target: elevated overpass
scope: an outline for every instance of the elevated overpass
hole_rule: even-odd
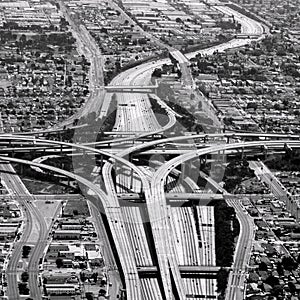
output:
[[[179,50],[175,50],[170,52],[171,57],[172,57],[178,62],[182,75],[181,79],[184,85],[192,88],[194,85],[194,81],[189,68],[190,64],[190,62],[188,58],[180,51]]]
[[[199,206],[204,206],[208,205],[212,201],[220,201],[224,200],[224,196],[222,194],[204,193],[166,193],[166,199],[169,205],[175,207],[179,207],[187,205],[195,204]],[[138,205],[145,202],[145,197],[141,194],[130,193],[126,194],[118,194],[118,199],[123,200],[122,206],[131,206]]]
[[[239,33],[241,34],[237,34],[236,33],[235,38],[242,39],[258,39],[260,36],[260,34],[247,34]]]
[[[113,85],[105,86],[104,88],[107,92],[126,93],[136,93],[134,92],[141,93],[155,93],[157,88],[158,88],[158,84],[157,83],[154,85],[133,85],[129,86],[125,85]]]
[[[242,140],[251,141],[261,141],[262,145],[265,141],[272,140],[287,140],[290,142],[300,140],[300,135],[263,133],[229,133],[207,134],[199,134],[187,136],[178,136],[153,140],[144,140],[130,148],[130,152],[134,153],[143,150],[147,148],[148,154],[185,154],[187,149],[194,150],[198,148],[214,146],[221,142],[224,143],[230,143]],[[1,153],[6,153],[12,151],[21,152],[25,150],[34,151],[53,150],[55,148],[59,149],[63,152],[69,152],[77,144],[59,143],[54,144],[51,140],[34,138],[34,137],[26,135],[12,135],[4,134],[0,136],[0,149]],[[117,153],[122,150],[121,144],[125,143],[124,146],[130,141],[134,142],[138,137],[131,133],[132,136],[125,138],[119,138],[97,142],[84,143],[83,146],[94,146],[98,148],[100,146],[113,147],[118,145],[117,150],[108,150],[110,149],[101,150],[107,155]],[[274,144],[264,146],[266,151],[269,149],[278,147]],[[161,144],[166,144],[166,148],[150,149]],[[191,149],[191,143],[182,144],[182,141],[187,141],[192,142],[193,149]],[[291,147],[286,144],[287,149]],[[298,146],[294,143],[294,147]],[[169,145],[171,146],[168,150]]]
[[[222,267],[214,266],[179,266],[179,270],[183,278],[216,278],[218,272],[221,268]],[[146,266],[140,267],[138,266],[137,268],[139,276],[142,277],[157,277],[158,271],[157,267],[155,266]]]

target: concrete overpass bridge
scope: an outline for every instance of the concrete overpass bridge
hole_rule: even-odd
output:
[[[218,272],[221,268],[222,267],[214,266],[179,266],[179,270],[183,278],[216,278]],[[157,277],[158,273],[157,267],[155,266],[146,266],[140,267],[138,266],[137,268],[139,276],[142,278]]]
[[[105,86],[104,89],[108,92],[115,93],[113,92],[120,93],[155,93],[157,88],[158,88],[158,84],[157,83],[154,85],[150,85],[146,86],[142,85],[134,85],[130,86],[124,85],[113,85]]]
[[[241,34],[237,34],[236,33],[235,38],[240,39],[256,39],[260,37],[262,35],[258,34],[247,34],[239,33]]]
[[[166,193],[166,198],[170,206],[177,207],[187,205],[191,203],[201,206],[206,206],[212,201],[220,201],[224,200],[224,196],[222,194],[208,193]],[[134,206],[136,202],[136,204],[140,203],[144,203],[145,201],[143,194],[133,193],[121,193],[123,194],[118,194],[118,198],[123,201],[122,205]]]
[[[242,143],[245,141],[256,141],[259,143],[254,147],[238,147],[228,150],[224,149],[224,154],[229,155],[234,155],[238,152],[242,155],[262,154],[267,155],[276,151],[285,151],[290,152],[299,147],[299,143],[296,142],[300,140],[300,135],[293,135],[249,133],[226,133],[222,134],[203,134],[188,136],[183,136],[160,139],[145,141],[130,146],[131,158],[135,155],[152,155],[156,154],[161,155],[182,155],[194,150],[229,144],[235,141]],[[5,135],[0,135],[0,153],[4,155],[9,155],[13,156],[17,153],[32,152],[36,154],[44,155],[55,154],[59,155],[66,154],[78,155],[82,152],[76,150],[77,144],[62,143],[44,139],[39,139],[27,136]],[[127,141],[134,141],[132,137],[123,139],[115,139],[103,142],[95,142],[83,144],[83,146],[94,146],[99,149],[103,156],[108,156],[117,154],[125,149],[117,140],[126,140],[125,146],[129,147]],[[86,147],[92,151],[85,151],[86,154],[95,153],[94,148]],[[275,141],[287,141],[283,143],[265,143],[272,140]],[[192,143],[182,143],[189,140]],[[104,146],[108,147],[107,150]]]

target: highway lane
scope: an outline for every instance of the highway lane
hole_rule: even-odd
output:
[[[11,178],[16,175],[11,175],[15,173],[15,172],[11,165],[4,163],[0,163],[0,168],[1,178],[2,178],[12,194],[11,197],[14,197],[24,208],[25,215],[26,217],[24,225],[22,234],[19,240],[14,244],[12,252],[7,267],[6,271],[7,283],[7,295],[9,299],[19,299],[19,292],[17,283],[18,281],[17,275],[18,265],[21,256],[23,245],[25,245],[31,233],[33,224],[33,218],[32,213],[26,200],[22,197],[17,196],[22,195],[23,189],[18,190],[19,186],[19,181],[15,187],[15,181]],[[17,192],[17,191],[22,192],[19,195]]]
[[[137,270],[134,262],[132,259],[132,254],[133,252],[128,241],[127,236],[125,230],[124,221],[118,203],[117,196],[114,189],[114,183],[106,179],[106,186],[108,193],[108,198],[110,199],[104,206],[105,210],[114,240],[116,244],[117,249],[125,277],[126,287],[127,292],[130,299],[139,299],[141,294],[139,278],[138,279]],[[134,169],[140,177],[142,179],[144,190],[147,196],[150,197],[147,193],[147,190],[149,194],[150,187],[146,187],[149,185],[142,172],[134,165],[130,163],[126,160],[120,157],[113,155],[107,155]],[[91,151],[97,153],[106,155],[108,154],[104,151],[93,149],[85,146],[79,145],[74,145],[73,144],[74,148]],[[56,141],[51,141],[51,143],[59,145],[71,146],[70,144]],[[31,165],[39,167],[43,165],[42,164],[31,162]],[[24,140],[24,136],[20,138]],[[76,179],[77,175],[74,175]]]
[[[122,73],[115,77],[111,83],[112,85],[117,84],[122,85],[122,81],[124,81],[126,77],[129,79],[140,78],[139,86],[141,83],[142,85],[145,78],[149,79],[151,74],[155,68],[160,67],[165,63],[169,63],[171,61],[168,59],[163,59],[157,61],[143,64],[134,68],[128,70]],[[203,55],[210,55],[216,51],[223,51],[227,49],[238,47],[251,43],[254,40],[250,39],[235,39],[224,44],[211,47],[198,51],[186,54],[185,56],[190,59],[199,53]],[[80,48],[85,49],[84,51],[91,52],[96,51],[96,47],[93,40],[87,35],[86,31],[81,32],[77,33],[78,29],[75,25],[75,29],[74,31]],[[109,104],[111,100],[111,95],[103,95],[98,89],[98,91],[95,97],[90,98],[94,100],[87,101],[95,104],[102,103],[101,99],[105,98],[100,112],[100,116],[102,117],[106,115]],[[94,71],[91,71],[92,74],[98,74],[99,70],[102,70],[101,64],[99,65],[101,61],[101,53],[97,52],[91,65],[96,66]],[[241,17],[240,22],[246,24],[249,28],[249,22],[254,24],[258,23],[251,19],[245,17]],[[63,11],[67,19],[72,26],[73,22],[70,19],[63,5],[62,4]],[[82,111],[91,111],[89,104],[83,105]],[[93,111],[98,111],[101,109],[97,105],[97,109],[93,109]],[[70,121],[66,121],[63,125],[69,125]],[[255,31],[256,25],[250,26]],[[86,45],[87,45],[92,49],[90,50],[87,49]],[[75,116],[70,119],[73,123]],[[80,112],[79,116],[84,114],[84,112]],[[101,75],[97,76],[101,81]],[[234,11],[233,11],[236,15],[240,15]],[[92,79],[91,82],[97,79]],[[53,131],[57,130],[54,127]],[[261,37],[257,38],[260,39]]]
[[[289,198],[292,197],[291,192],[290,194],[287,190],[278,179],[269,169],[262,161],[250,161],[249,164],[250,168],[252,168],[255,172],[256,176],[264,183],[268,186],[271,192],[279,199],[287,203]]]
[[[226,300],[238,300],[243,299],[244,285],[246,271],[246,267],[249,261],[251,252],[252,242],[254,239],[254,222],[249,216],[245,215],[242,205],[236,201],[236,198],[230,198],[230,194],[225,191],[217,182],[207,176],[202,172],[199,173],[218,191],[226,195],[226,202],[235,209],[240,225],[240,232],[237,244],[232,267],[233,271],[229,274],[228,287],[226,291]],[[199,219],[199,224],[203,224],[200,228],[202,247],[204,247],[202,265],[208,265],[215,264],[215,254],[214,231],[210,230],[214,228],[214,226],[205,226],[208,224],[214,224],[212,212],[205,207],[197,207]],[[212,280],[205,283],[205,294],[211,296],[215,296],[216,282]]]
[[[141,179],[146,201],[147,209],[150,221],[151,230],[153,236],[156,253],[163,288],[163,292],[166,299],[172,299],[173,295],[170,272],[172,272],[175,283],[175,287],[180,299],[185,299],[185,293],[180,274],[176,257],[176,252],[172,244],[171,245],[167,236],[170,236],[170,232],[168,232],[169,226],[165,223],[166,207],[156,206],[153,205],[152,197],[150,193],[150,186],[146,176],[142,176]],[[110,186],[107,190],[111,193],[115,203],[114,205],[118,205],[117,195],[113,186],[114,184],[111,175],[113,165],[109,163],[106,163],[103,168],[103,176],[106,187]],[[133,150],[130,148],[119,153],[120,158],[129,154]],[[159,217],[159,222],[157,222],[157,218],[160,214],[163,217]]]
[[[122,155],[124,155],[129,154],[132,150],[133,148],[134,150],[141,149],[146,146],[147,147],[150,143],[145,144],[147,145],[139,145],[132,148],[132,149],[128,149],[128,151],[123,152]],[[283,144],[282,142],[281,145]],[[110,173],[106,173],[108,174]],[[110,175],[106,175],[108,176]]]
[[[11,299],[15,299],[13,297],[19,298],[16,277],[14,273],[18,270],[16,268],[20,258],[23,246],[27,241],[31,232],[33,223],[37,224],[39,228],[39,238],[36,245],[32,249],[29,258],[28,270],[29,276],[29,287],[31,296],[37,299],[41,298],[41,292],[38,283],[37,276],[39,269],[38,265],[40,256],[44,249],[44,245],[41,239],[46,239],[47,235],[47,227],[44,218],[36,207],[32,202],[34,198],[29,192],[13,168],[10,164],[1,164],[1,170],[8,172],[0,175],[6,179],[4,179],[7,185],[14,195],[26,208],[27,215],[30,215],[28,222],[28,232],[25,232],[22,242],[18,244],[11,258],[11,261],[8,266],[8,294]],[[15,252],[19,250],[19,253]]]
[[[209,153],[209,151],[221,151],[223,147],[224,148],[233,148],[238,147],[236,148],[243,147],[247,147],[252,146],[259,147],[263,144],[260,142],[250,142],[246,143],[232,144],[222,145],[218,145],[213,147],[209,147],[212,148],[207,152],[207,149],[198,150],[197,153],[198,151],[197,156],[202,151]],[[289,144],[289,142],[294,143],[300,142],[298,141],[269,141],[267,142],[262,143],[266,145],[271,144],[281,144],[283,148],[285,144]]]
[[[258,22],[238,12],[233,9],[226,6],[221,6],[219,5],[214,8],[229,16],[234,16],[235,20],[242,25],[241,28],[241,34],[258,35],[258,36],[263,34],[264,33],[264,29],[262,25]]]
[[[108,280],[113,284],[109,288],[109,294],[111,299],[117,299],[121,285],[121,281],[120,276],[118,272],[116,263],[112,248],[109,242],[108,234],[104,225],[103,220],[98,209],[93,202],[88,202],[88,204],[95,226],[98,238],[103,244],[103,254],[108,274]]]
[[[157,240],[155,233],[154,233],[154,240],[155,246],[157,253],[157,257],[160,268],[162,282],[166,299],[172,299],[171,279],[167,262],[165,255],[162,255],[162,249],[165,254],[164,240]],[[112,167],[112,163],[106,163],[103,168],[102,172],[107,192],[110,198],[110,205],[116,208],[119,208],[119,204],[116,192],[114,187],[114,183],[111,176]],[[150,192],[150,188],[148,180],[142,174],[141,178],[146,200],[147,206],[151,198]],[[123,247],[128,249],[132,249],[130,244],[128,244],[129,240],[127,237],[124,242],[122,246]],[[151,227],[153,223],[151,221],[154,211],[148,208],[149,218],[150,216],[150,221]],[[118,221],[124,223],[123,216],[121,212],[118,216]],[[139,170],[139,173],[143,174],[141,170]],[[134,250],[131,250],[132,255],[134,252]],[[137,278],[138,285],[140,282]]]
[[[153,146],[166,143],[164,144],[178,145],[174,142],[189,140],[192,142],[185,144],[180,143],[179,146],[189,146],[193,143],[198,147],[201,140],[205,143],[213,142],[212,143],[220,142],[220,139],[222,139],[222,144],[224,139],[230,142],[230,140],[235,141],[252,138],[256,140],[279,139],[300,140],[300,135],[282,134],[258,133],[238,133],[232,132],[234,133],[208,133],[196,134],[185,136],[174,136],[157,140],[147,142],[147,145]],[[150,133],[146,133],[138,136],[133,136],[126,138],[108,140],[99,142],[94,142],[84,143],[81,145],[88,146],[97,146],[106,145],[115,146],[123,144],[128,148],[128,142],[144,137],[149,135]],[[175,114],[169,115],[170,120],[167,125],[154,132],[150,135],[157,134],[170,128],[175,124],[176,121]],[[46,140],[37,140],[39,139],[28,135],[28,140],[29,141],[38,148],[39,145],[48,145],[52,143]],[[27,136],[22,134],[17,135],[7,134],[0,135],[0,141],[6,139],[11,140],[14,135],[16,139],[15,143],[17,143],[17,137],[23,138]],[[22,147],[24,146],[24,142],[19,142]],[[6,146],[2,144],[2,142],[1,145]]]
[[[75,23],[66,7],[63,2],[59,0],[58,2],[62,11],[64,16],[71,26],[73,36],[75,37],[78,46],[77,48],[79,52],[83,55],[90,61],[89,80],[89,87],[90,95],[82,107],[72,116],[66,120],[57,125],[53,128],[54,130],[68,126],[72,125],[75,119],[79,119],[80,117],[85,116],[92,112],[99,112],[102,105],[105,96],[104,83],[103,68],[104,64],[103,61],[103,57],[99,49],[97,44],[88,31],[83,25],[79,25]]]
[[[249,257],[249,253],[251,249],[251,243],[253,235],[253,228],[251,223],[244,213],[241,205],[237,203],[231,203],[236,201],[228,199],[228,203],[234,207],[241,225],[241,232],[235,254],[235,260],[233,266],[233,271],[230,275],[228,284],[229,288],[226,295],[227,299],[230,300],[234,299],[238,300],[243,288],[244,272]],[[261,147],[262,144],[278,144],[278,141],[271,141],[269,142],[254,142],[219,145],[209,147],[204,149],[193,151],[189,153],[178,157],[167,162],[155,173],[151,182],[153,202],[160,206],[166,202],[164,191],[164,183],[169,173],[177,166],[184,162],[205,154],[211,153],[228,149],[254,147]],[[228,194],[225,190],[217,186],[223,193]],[[284,142],[280,144],[284,147],[286,143]]]
[[[233,142],[245,139],[263,140],[274,139],[289,139],[300,140],[300,135],[280,134],[250,133],[218,133],[216,134],[202,134],[187,136],[176,136],[147,142],[143,141],[141,145],[135,145],[135,152],[140,149],[153,147],[157,145],[164,144],[169,147],[170,145],[178,148],[185,147],[190,147],[192,143],[196,147],[210,146],[210,143],[213,144],[228,142]],[[45,154],[49,148],[54,149],[53,144],[51,147],[51,141],[47,143],[47,140],[39,140],[31,137],[26,141],[34,146],[29,147],[25,147],[26,143],[17,140],[17,135],[4,134],[6,135],[0,135],[0,145],[13,152],[13,149],[8,141],[13,140],[12,136],[15,136],[16,138],[13,144],[21,146],[15,148],[16,152],[23,149],[28,150],[41,150],[45,149]],[[108,153],[113,153],[119,149],[121,150],[121,145],[127,148],[129,142],[144,136],[144,134],[140,136],[121,139],[111,140],[103,142],[94,142],[81,144],[85,146],[95,146],[99,147],[101,145],[118,146],[118,148],[112,152],[109,150],[104,150]],[[175,115],[170,115],[169,123],[164,127],[151,134],[156,134],[173,126],[176,121]],[[70,151],[73,149],[60,146],[57,149],[57,153],[61,153]],[[175,143],[184,140],[190,141],[190,143]],[[28,136],[26,135],[19,135],[20,139]],[[45,146],[44,148],[40,146]]]
[[[226,202],[235,209],[236,215],[238,220],[240,224],[240,231],[237,243],[234,257],[234,261],[232,266],[232,270],[229,275],[229,278],[225,296],[225,300],[238,300],[243,299],[244,294],[245,290],[245,283],[247,267],[250,259],[252,244],[255,235],[254,230],[255,226],[252,218],[245,214],[244,210],[241,204],[236,199],[232,199],[228,198]]]
[[[276,143],[284,145],[286,142],[285,141],[281,142],[283,141],[276,141],[274,142],[267,142],[270,143]],[[234,146],[230,144],[228,145],[222,145],[222,147],[230,147]],[[261,143],[257,143],[256,141],[256,145],[254,142],[255,145],[257,146],[261,146]],[[252,145],[253,143],[247,143]],[[240,144],[238,144],[239,146],[240,148]],[[215,148],[218,146],[213,147]],[[236,145],[235,146],[236,148]]]
[[[162,59],[162,60],[151,62],[146,63],[124,72],[115,77],[110,84],[113,85],[149,85],[149,80],[154,69],[160,67],[165,63],[169,63],[171,61],[168,59]],[[199,53],[204,54],[212,54],[215,50],[223,51],[229,48],[241,46],[249,43],[252,39],[237,39],[221,45],[212,47],[185,55],[185,56],[177,51],[171,51],[182,66],[182,70],[186,70],[188,58],[192,57]],[[229,12],[236,15],[235,16],[241,23],[243,28],[249,28],[247,32],[255,34],[261,34],[257,27],[257,22],[250,19],[242,16],[234,11],[230,9],[225,7],[226,12]],[[117,120],[116,124],[126,124],[131,118],[126,118],[126,114],[124,110],[120,110],[120,115]],[[186,79],[186,86],[193,85],[193,80]],[[136,99],[136,101],[139,101],[139,96],[132,94],[131,97]],[[142,94],[141,97],[146,99],[148,95]],[[118,93],[116,97],[122,97],[122,94]],[[137,116],[141,115],[139,110],[137,110]],[[110,98],[105,100],[106,103],[110,102]],[[192,76],[184,76],[186,78],[188,78]],[[145,130],[145,126],[140,127]],[[116,127],[121,129],[120,125]],[[148,114],[151,115],[149,111],[146,115]],[[184,72],[188,74],[190,72]],[[119,107],[118,109],[118,115],[119,113]]]
[[[116,216],[114,209],[111,209],[109,200],[106,194],[98,187],[92,183],[88,180],[82,177],[77,175],[57,168],[42,164],[15,158],[5,157],[0,157],[0,160],[11,162],[21,163],[45,169],[55,172],[62,175],[67,176],[79,182],[87,187],[96,194],[95,195],[99,200],[92,203],[96,206],[99,212],[104,208],[104,212],[106,213],[111,231],[119,253],[122,266],[124,273],[128,272],[126,278],[127,288],[126,292],[129,299],[141,299],[140,285],[138,281],[133,272],[136,267],[130,260],[130,255],[128,255],[131,247],[123,249],[123,244],[126,244],[126,240],[124,235],[120,235],[120,232],[122,232],[123,224],[117,222],[120,220],[118,213]]]

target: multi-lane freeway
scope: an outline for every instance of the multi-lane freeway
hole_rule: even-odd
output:
[[[39,227],[38,239],[33,246],[30,255],[28,264],[29,282],[29,287],[31,295],[34,299],[41,299],[41,291],[38,284],[39,260],[43,252],[48,233],[46,223],[40,212],[34,204],[34,197],[29,192],[11,165],[6,163],[0,163],[1,177],[4,181],[9,189],[13,197],[14,197],[19,201],[26,211],[27,220],[23,234],[19,242],[16,243],[7,268],[8,288],[7,292],[9,299],[18,299],[19,297],[17,278],[17,267],[21,256],[22,248],[28,240],[34,225]]]
[[[218,145],[210,147],[209,146],[210,150],[206,149],[198,150],[197,151],[196,155],[198,155],[203,151],[205,151],[201,154],[204,154],[207,150],[207,153],[220,150],[227,149],[235,148],[250,147],[250,146],[257,147],[261,147],[262,142],[250,142],[248,143],[228,144]],[[299,141],[289,140],[291,141],[267,141],[263,143],[268,146],[275,144],[273,145],[280,145],[285,148],[285,145],[290,143],[294,145],[299,144]],[[90,148],[77,145],[77,146],[74,147],[84,148],[91,151],[100,151],[98,150],[90,149]],[[49,143],[56,144],[60,144],[60,142],[53,141],[49,141]],[[19,137],[19,139],[23,140],[30,139],[30,138],[23,137]],[[18,139],[18,137],[14,136],[10,138],[14,139]],[[192,156],[196,154],[191,152]],[[42,140],[41,140],[41,142],[46,142]],[[72,146],[74,145],[70,145],[68,146]],[[8,138],[9,140],[9,137],[5,137]],[[148,146],[146,145],[145,145],[143,146]],[[104,150],[103,153],[105,153]]]
[[[124,159],[127,155],[161,144],[188,139],[191,137],[180,137],[135,144],[131,147],[130,141],[135,141],[137,138],[162,132],[176,123],[175,113],[168,108],[170,122],[162,129],[153,113],[147,93],[118,92],[115,93],[117,102],[115,129],[116,134],[122,136],[122,132],[137,133],[130,137],[113,139],[109,142],[96,143],[98,147],[104,144],[123,144],[123,149],[116,154],[109,153],[105,150],[96,150],[85,145],[78,145],[20,137],[1,136],[0,140],[21,141],[20,149],[28,142],[36,145],[44,143],[43,147],[58,146],[62,154],[63,149],[74,148],[111,158],[104,166],[102,172],[105,185],[105,192],[87,180],[77,175],[52,167],[48,167],[37,162],[30,162],[6,157],[2,160],[29,164],[36,167],[49,169],[77,180],[85,185],[99,197],[100,201],[94,203],[96,208],[105,212],[124,279],[128,299],[173,299],[175,294],[177,299],[185,299],[189,295],[211,298],[215,296],[215,281],[211,281],[182,279],[179,268],[180,264],[187,265],[215,266],[213,210],[206,207],[198,207],[193,214],[190,208],[170,208],[166,200],[165,183],[171,172],[175,172],[175,167],[191,159],[219,151],[229,151],[244,148],[259,148],[263,144],[270,146],[283,147],[287,142],[299,147],[299,137],[284,141],[273,141],[245,142],[228,144],[215,142],[203,149],[195,148],[160,166],[157,171],[138,167]],[[100,117],[106,116],[113,93],[104,93],[101,87],[101,56],[86,29],[74,23],[62,5],[65,14],[76,34],[79,45],[85,50],[93,63],[92,74],[92,97],[76,117],[94,110],[99,112]],[[229,279],[229,287],[226,294],[228,300],[234,299],[238,300],[243,287],[244,271],[249,255],[249,238],[253,237],[253,230],[240,205],[233,199],[227,199],[228,203],[234,207],[241,225],[241,233],[236,247],[235,260]],[[122,73],[115,77],[109,85],[113,86],[151,86],[150,79],[154,69],[168,63],[169,58],[146,63]],[[150,232],[153,238],[154,254],[149,249],[149,240],[145,233],[141,211],[137,208],[121,207],[112,174],[113,165],[115,166],[117,177],[117,187],[122,188],[119,192],[143,192],[146,203],[146,209],[150,224]],[[188,70],[188,59],[199,53],[206,54],[248,44],[252,39],[235,39],[227,43],[184,55],[177,52],[172,52],[184,71],[185,84],[193,88],[193,83]],[[30,286],[33,298],[40,299],[40,292],[36,286],[36,269],[47,233],[44,226],[40,223],[41,236],[40,245],[32,254],[29,271],[33,274],[30,278]],[[263,34],[260,24],[224,6],[217,8],[227,14],[233,14],[242,25],[243,34],[256,35],[258,39]],[[137,266],[154,265],[154,257],[159,271],[159,278],[143,279],[139,277]],[[217,135],[199,135],[194,137],[205,140],[221,137],[227,139],[226,134]],[[14,268],[21,250],[15,248],[14,257],[11,261],[11,268]],[[195,214],[199,217],[200,228],[196,228],[194,221]],[[22,241],[27,239],[28,226],[22,237]],[[201,252],[197,246],[199,238],[203,246]],[[17,291],[13,289],[9,292],[13,297],[17,295]],[[235,134],[229,134],[228,139],[236,139]],[[29,218],[35,208],[27,207],[30,211]],[[261,138],[263,134],[258,134],[253,138]],[[7,147],[15,147],[11,141]],[[16,281],[16,277],[11,276],[12,280]],[[269,134],[268,139],[275,138]],[[178,192],[185,191],[180,187]],[[14,181],[13,186],[19,184]],[[200,235],[196,238],[199,229]],[[123,173],[118,173],[121,168]]]

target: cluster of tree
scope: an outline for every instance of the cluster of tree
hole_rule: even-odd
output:
[[[59,257],[58,257],[55,262],[56,262],[56,264],[57,268],[62,268],[64,266],[63,259]]]
[[[297,293],[296,292],[296,288],[295,284],[291,281],[289,281],[287,287],[285,288],[281,285],[280,284],[279,278],[272,275],[269,275],[264,282],[272,287],[271,294],[272,296],[279,297],[283,295],[284,291],[284,289],[289,292],[293,294]],[[298,267],[299,263],[299,258],[298,256],[297,263],[295,260],[288,256],[283,256],[282,261],[277,263],[277,265],[276,269],[278,273],[279,277],[284,276],[284,271],[286,270],[290,271],[294,270]],[[261,262],[258,269],[261,271],[268,271],[268,268],[266,264],[267,263]],[[257,286],[264,291],[264,285]]]
[[[105,136],[104,132],[108,132],[112,131],[115,123],[117,107],[117,101],[116,94],[113,94],[112,98],[107,114],[107,116],[102,119],[98,118],[95,112],[92,112],[85,116],[83,116],[79,119],[75,118],[72,125],[78,128],[66,128],[62,131],[51,133],[46,134],[47,139],[58,140],[66,142],[73,142],[75,138],[76,142],[87,142],[104,140]]]
[[[97,272],[93,272],[93,273],[90,277],[86,277],[86,273],[84,272],[80,272],[80,279],[82,282],[86,282],[84,281],[89,280],[90,282],[90,278],[95,284],[97,282],[98,278],[98,274]]]
[[[249,164],[247,160],[245,159],[241,159],[243,160],[234,160],[227,165],[225,171],[224,175],[225,189],[230,192],[232,192],[237,186],[241,184],[242,181],[255,176],[254,172],[253,170],[249,168]]]
[[[186,109],[180,105],[176,103],[174,91],[171,89],[170,85],[164,83],[160,83],[158,88],[157,90],[157,94],[160,99],[164,100],[166,104],[176,112],[181,115],[181,118],[177,118],[179,124],[175,125],[174,131],[178,133],[178,129],[181,132],[183,127],[186,131],[190,131],[203,132],[203,128],[201,124],[197,121],[196,117],[192,114]]]
[[[24,245],[22,249],[22,257],[24,258],[28,258],[29,254],[31,250],[31,247],[27,245]]]
[[[223,268],[222,268],[218,271],[217,276],[217,292],[220,293],[218,300],[223,300],[225,296],[225,292],[227,287],[229,271]]]
[[[135,61],[122,66],[121,66],[119,62],[116,62],[115,67],[114,69],[109,69],[109,70],[105,72],[105,76],[104,81],[106,85],[110,83],[113,78],[121,72],[123,72],[131,68],[133,68],[139,65],[150,61],[154,59],[160,58],[164,58],[167,56],[166,51],[161,51],[163,52],[159,52],[147,57],[143,58],[139,58],[139,56],[137,56]]]
[[[297,65],[293,63],[288,63],[290,64],[284,64],[282,65],[282,69],[285,75],[294,77],[295,78],[300,78],[300,73]]]
[[[200,43],[193,45],[187,45],[187,46],[182,48],[181,51],[184,53],[198,51],[204,49],[222,44],[222,43],[230,41],[233,37],[228,37],[221,34],[219,35],[217,35],[217,40],[209,42],[208,42],[205,40],[204,40]]]
[[[156,99],[150,98],[151,107],[155,115],[158,122],[161,126],[165,126],[168,123],[169,119],[166,109],[160,105],[157,101]]]
[[[178,118],[178,122],[181,126],[179,128],[181,131],[183,127],[183,129],[189,131],[195,131],[198,133],[203,132],[203,126],[197,121],[196,117],[189,112],[183,107],[178,104],[171,101],[166,101],[166,104],[176,112],[181,115],[181,118]],[[174,130],[176,131],[176,127]]]
[[[21,275],[21,278],[22,282],[25,282],[23,283],[28,282],[29,276],[28,272],[23,272]]]
[[[16,41],[17,37],[17,35],[12,33],[11,31],[4,30],[0,30],[0,37],[1,45],[3,45],[7,43],[7,42]]]
[[[178,67],[178,63],[169,53],[169,56],[171,59],[172,64],[166,65],[168,64],[164,64],[161,68],[156,68],[153,72],[151,76],[151,80],[154,85],[156,79],[162,77],[162,75],[173,74],[175,74],[176,73],[178,78],[181,78],[182,74],[182,73]],[[160,83],[160,85],[164,86],[164,83]]]
[[[233,261],[234,247],[235,249],[234,241],[235,237],[239,234],[239,224],[236,218],[235,210],[231,207],[229,207],[225,201],[215,201],[214,205],[215,225],[215,230],[216,252],[216,265],[223,267],[230,267]]]
[[[285,155],[276,156],[266,161],[266,165],[271,169],[274,169],[280,171],[300,171],[300,151],[295,149],[294,148],[292,152],[286,151]]]
[[[64,155],[65,156],[56,157],[53,159],[54,158],[49,158],[44,161],[44,164],[48,164],[47,165],[63,169],[67,171],[73,172],[72,157]]]
[[[24,33],[15,41],[15,46],[17,46],[19,50],[24,50],[24,49],[28,50],[37,49],[42,52],[46,52],[50,54],[54,52],[53,48],[49,47],[49,45],[54,46],[58,46],[60,52],[65,52],[70,51],[75,48],[75,39],[70,32],[57,32],[47,34],[43,31],[42,33],[32,36],[31,35],[29,39]],[[5,42],[9,38],[13,40],[14,35],[10,36],[8,35],[4,35]]]
[[[27,283],[23,282],[19,283],[18,286],[20,295],[28,295],[30,291],[29,290]]]
[[[217,22],[216,25],[217,26],[225,30],[231,29],[233,30],[240,31],[241,29],[241,24],[236,22],[226,21],[219,21],[221,22]]]
[[[235,4],[231,2],[232,3],[228,3],[227,6],[231,8],[236,11],[237,11],[246,16],[254,20],[259,22],[263,22],[263,19],[259,18],[254,14],[238,5]],[[265,23],[267,26],[269,25]],[[224,2],[226,2],[225,0]]]
[[[55,176],[56,174],[57,173],[47,170],[46,171],[42,173],[37,171],[33,169],[29,166],[27,166],[16,164],[16,169],[18,173],[23,175],[28,178],[32,179],[37,180],[37,178],[41,181],[54,184],[63,188],[66,193],[79,193],[78,186],[75,188],[69,185],[69,178],[64,178]],[[25,160],[29,158],[27,157],[34,157],[34,154],[26,154]],[[68,185],[63,182],[63,181],[68,180]],[[33,187],[29,186],[27,187],[30,189]]]

